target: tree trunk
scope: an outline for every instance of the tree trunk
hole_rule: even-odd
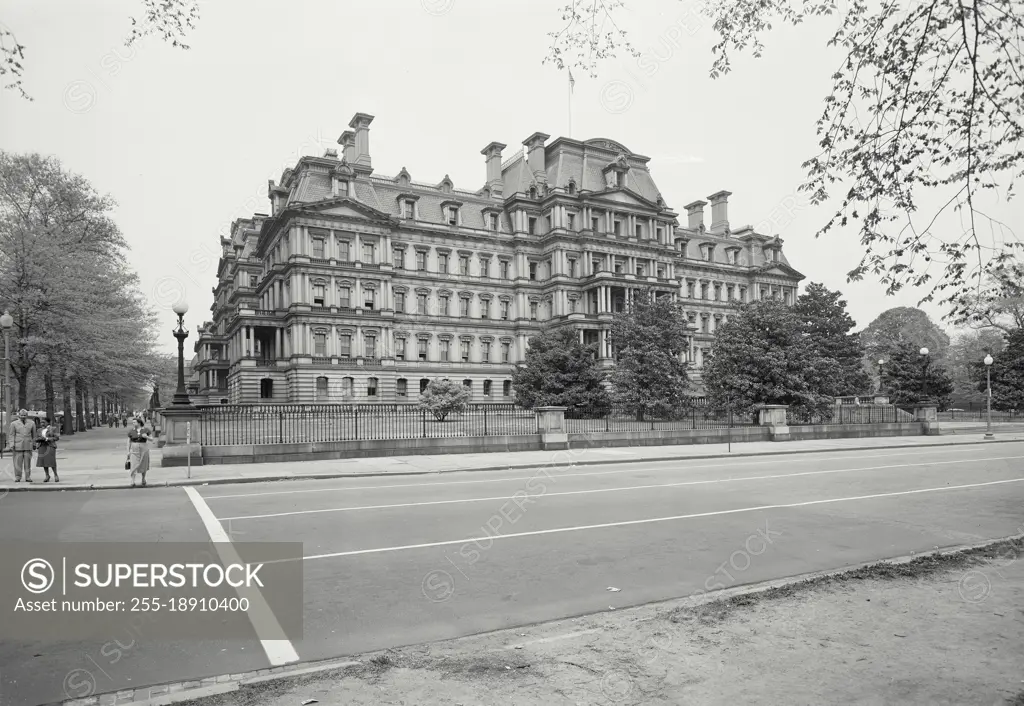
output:
[[[99,399],[94,390],[93,392],[92,399],[92,406],[93,414],[92,418],[93,426],[99,426],[101,423],[100,414]]]
[[[18,402],[14,413],[22,409],[27,409],[28,405],[27,399],[28,397],[28,383],[30,368],[28,367],[14,366],[14,373],[18,386]]]
[[[91,412],[89,406],[89,386],[83,383],[82,392],[85,427],[86,431],[93,428]]]
[[[77,420],[76,429],[80,432],[86,432],[84,414],[84,396],[82,384],[80,380],[75,380],[75,412]]]
[[[76,433],[72,421],[72,409],[71,386],[65,371],[61,372],[61,384],[63,415],[63,420],[61,432],[62,435],[70,435]]]
[[[55,420],[55,391],[53,381],[52,369],[47,369],[44,374],[45,402],[45,409],[47,418],[52,421]]]

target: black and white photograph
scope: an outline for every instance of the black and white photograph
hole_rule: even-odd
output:
[[[0,706],[819,706],[823,704],[1024,706],[1024,181],[1024,0],[389,0],[364,4],[345,0],[0,0]]]

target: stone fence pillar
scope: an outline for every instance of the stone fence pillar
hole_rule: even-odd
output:
[[[923,400],[914,405],[914,414],[915,420],[922,423],[925,435],[941,435],[941,430],[937,415],[937,403],[927,400]]]
[[[163,444],[161,467],[186,466],[190,457],[192,466],[203,466],[202,447],[200,441],[202,437],[201,432],[202,411],[192,408],[184,408],[180,409],[169,407],[161,410],[163,425]],[[191,444],[188,440],[188,424],[191,424]]]
[[[541,436],[541,442],[543,450],[562,450],[568,448],[568,435],[565,429],[564,414],[567,408],[555,406],[535,407],[538,430]]]
[[[761,405],[757,407],[758,421],[759,426],[769,426],[770,439],[773,441],[786,441],[790,439],[790,435],[787,418],[788,405]]]

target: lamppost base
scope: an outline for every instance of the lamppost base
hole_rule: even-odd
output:
[[[983,440],[994,440],[995,438],[994,434],[992,433],[985,433],[983,438],[985,439]]]
[[[173,408],[186,409],[195,408],[188,396],[180,396],[176,394],[173,398],[169,407]]]

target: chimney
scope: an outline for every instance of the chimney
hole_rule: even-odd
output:
[[[323,157],[330,159],[337,159],[338,155],[337,150],[332,148],[327,148],[324,153]]]
[[[708,204],[705,201],[699,200],[685,206],[688,217],[688,228],[692,230],[699,230],[703,224],[704,218],[704,207]]]
[[[543,133],[536,132],[521,143],[527,148],[527,154],[528,164],[532,174],[537,181],[542,183],[546,182],[546,171],[544,145],[546,140],[551,136]]]
[[[502,159],[502,151],[507,145],[497,142],[492,142],[483,149],[480,153],[486,157],[486,185],[490,190],[492,195],[501,196],[503,188],[501,167]]]
[[[371,167],[371,163],[369,143],[369,127],[374,118],[374,116],[363,113],[357,113],[349,123],[349,127],[355,130],[355,141],[354,164],[367,167]]]
[[[351,131],[344,131],[337,141],[343,147],[343,151],[342,155],[344,160],[349,163],[353,162],[355,158],[355,133]]]
[[[715,233],[723,233],[729,230],[728,211],[728,197],[731,196],[731,192],[725,191],[720,191],[707,197],[711,204],[712,211],[710,232]]]

